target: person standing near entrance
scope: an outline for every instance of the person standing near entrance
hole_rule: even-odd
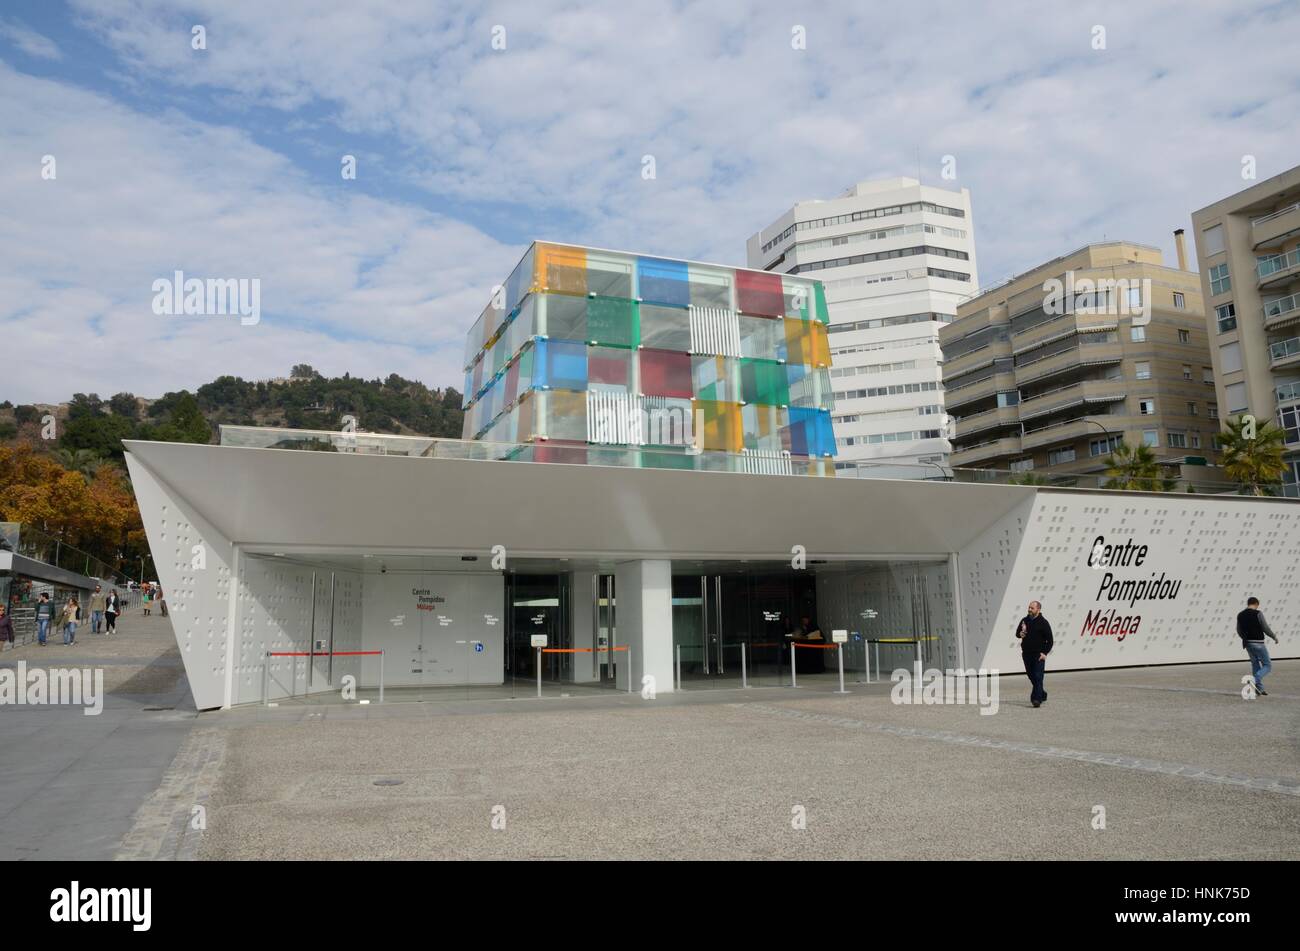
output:
[[[51,601],[48,593],[42,593],[36,608],[36,615],[38,639],[39,646],[46,646],[49,630],[53,621],[54,611],[54,606]]]
[[[115,626],[116,620],[120,612],[120,603],[117,591],[113,589],[106,598],[105,607],[105,615],[106,623],[105,636],[115,633]]]
[[[1031,682],[1031,703],[1034,708],[1038,708],[1048,698],[1044,687],[1045,669],[1045,661],[1053,646],[1051,625],[1041,613],[1041,602],[1031,601],[1028,605],[1028,613],[1018,625],[1016,636],[1021,642],[1022,657],[1026,672]]]
[[[1267,696],[1262,683],[1263,679],[1271,670],[1271,660],[1266,646],[1265,635],[1273,639],[1275,644],[1280,642],[1267,623],[1259,608],[1260,602],[1256,597],[1250,597],[1247,602],[1247,607],[1237,615],[1237,632],[1250,658],[1256,695]]]
[[[100,585],[96,585],[90,599],[90,605],[92,628],[92,633],[96,634],[100,633],[100,627],[103,622],[103,618],[106,600],[105,596]]]

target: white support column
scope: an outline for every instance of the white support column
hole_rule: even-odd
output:
[[[965,629],[961,595],[962,587],[959,569],[959,555],[954,551],[949,558],[949,565],[950,583],[953,594],[953,628],[957,649],[957,665],[959,669],[966,669],[966,658]]]
[[[671,562],[666,560],[622,562],[616,566],[615,587],[617,602],[616,624],[619,644],[630,646],[632,651],[631,671],[633,691],[641,689],[643,677],[647,674],[654,676],[656,693],[670,693],[674,690],[671,573]],[[622,672],[629,665],[620,664],[619,688],[627,690],[628,684]]]
[[[231,569],[231,578],[228,597],[224,689],[224,700],[222,709],[230,709],[233,701],[236,638],[238,633],[238,595],[240,584],[240,546],[236,543],[232,546]],[[269,658],[264,658],[263,663],[269,663]]]
[[[570,610],[572,629],[572,647],[582,649],[594,649],[597,645],[596,621],[593,615],[593,601],[595,592],[593,571],[573,571],[571,575],[570,596]],[[596,678],[593,669],[593,654],[580,653],[573,656],[573,682],[578,683],[593,682]]]

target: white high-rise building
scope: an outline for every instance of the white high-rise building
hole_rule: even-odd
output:
[[[889,464],[946,463],[951,444],[945,436],[939,327],[955,318],[958,303],[979,289],[969,191],[928,186],[908,177],[855,184],[836,199],[802,201],[747,241],[747,264],[752,268],[803,275],[823,281],[829,306],[837,469],[855,470],[858,463]]]

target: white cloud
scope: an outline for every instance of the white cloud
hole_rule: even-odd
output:
[[[143,117],[95,93],[15,72],[0,62],[0,83],[11,99],[0,117],[0,139],[7,144],[0,162],[0,255],[7,265],[0,295],[0,339],[5,340],[4,398],[53,401],[77,391],[108,393],[128,388],[144,396],[197,385],[225,372],[258,378],[282,375],[296,362],[309,362],[322,372],[374,376],[395,372],[436,385],[460,385],[464,333],[524,249],[501,244],[465,223],[365,195],[343,179],[334,187],[312,184],[282,156],[259,146],[239,130],[204,125],[176,113]],[[263,319],[255,326],[241,326],[237,317],[162,317],[152,313],[152,282],[180,270],[193,277],[259,278]],[[55,156],[57,178],[42,180],[40,159]]]
[[[35,58],[53,60],[62,60],[62,53],[53,41],[13,20],[0,19],[0,37],[9,40],[20,50],[27,55]]]
[[[848,0],[804,9],[772,2],[607,4],[595,2],[466,4],[433,17],[424,3],[401,2],[371,9],[348,1],[267,4],[259,0],[204,0],[192,5],[209,28],[209,55],[195,58],[175,39],[186,23],[162,0],[127,0],[107,7],[82,1],[86,20],[145,75],[235,93],[246,102],[285,108],[324,103],[344,130],[394,136],[410,177],[434,193],[464,202],[512,202],[540,236],[738,263],[746,237],[800,199],[831,196],[872,175],[916,175],[938,185],[941,156],[956,155],[959,185],[972,189],[983,280],[989,282],[1106,235],[1171,247],[1171,230],[1187,223],[1190,211],[1240,188],[1240,155],[1256,154],[1262,178],[1296,164],[1300,138],[1292,117],[1300,110],[1293,58],[1282,40],[1300,27],[1300,9],[1295,4],[1104,1],[1066,7],[1025,0],[999,2],[995,16],[980,4],[914,3],[862,8]],[[639,161],[646,152],[656,157],[658,180],[642,181]],[[507,50],[491,50],[492,26],[507,28]],[[806,27],[807,50],[790,48],[793,25]],[[1092,49],[1093,26],[1106,27],[1106,50]],[[556,235],[550,223],[573,215],[577,227]]]

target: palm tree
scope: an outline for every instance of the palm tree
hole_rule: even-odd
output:
[[[91,482],[96,472],[104,461],[95,451],[87,449],[72,449],[61,447],[51,451],[52,457],[65,469],[80,473],[87,483]]]
[[[1224,432],[1220,434],[1221,464],[1227,477],[1239,485],[1239,493],[1259,496],[1275,494],[1285,471],[1284,454],[1284,431],[1268,422],[1257,428],[1247,426],[1247,418],[1243,415],[1226,421]],[[1245,433],[1252,430],[1254,435],[1248,438]]]
[[[1175,489],[1177,480],[1165,474],[1150,447],[1143,445],[1132,446],[1124,442],[1116,447],[1108,458],[1106,472],[1108,478],[1102,488],[1140,491],[1167,492]]]
[[[1007,484],[1018,485],[1045,486],[1051,484],[1051,480],[1044,476],[1030,472],[1019,475],[1015,475],[1008,478]]]

